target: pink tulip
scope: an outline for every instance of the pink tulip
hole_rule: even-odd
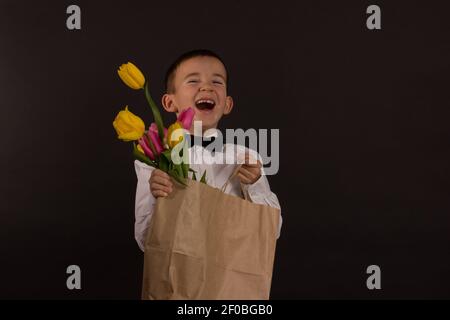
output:
[[[150,130],[148,132],[148,137],[151,141],[155,149],[157,155],[158,155],[163,151],[163,147],[158,135],[158,133]]]
[[[181,123],[182,127],[187,130],[190,130],[195,114],[194,109],[190,107],[181,112],[178,117],[177,121]]]
[[[155,155],[154,157],[153,153],[150,148],[147,144],[147,143],[143,137],[141,137],[138,141],[140,146],[141,146],[144,151],[144,152],[150,159],[155,160]]]
[[[157,133],[158,133],[158,131],[156,123],[153,122],[149,128],[149,130],[153,131]],[[167,128],[164,128],[164,134],[166,138],[167,135]]]
[[[160,138],[159,139],[158,131],[157,127],[155,123],[152,123],[150,127],[149,126],[148,135],[149,139],[151,140],[155,148],[155,150],[158,156],[163,150],[164,150],[163,145]],[[164,133],[166,137],[167,135],[167,130],[168,129],[164,128]]]

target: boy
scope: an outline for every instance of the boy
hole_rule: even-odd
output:
[[[202,132],[214,132],[203,137],[217,136],[216,129],[221,117],[230,113],[233,108],[233,98],[227,95],[227,89],[228,75],[224,64],[219,56],[210,50],[194,50],[184,54],[175,61],[168,70],[166,76],[166,93],[162,98],[162,105],[166,111],[178,113],[192,106],[195,112],[194,121],[202,121]],[[164,172],[135,160],[135,168],[138,179],[135,204],[135,237],[141,250],[144,251],[144,244],[147,231],[152,214],[156,198],[166,196],[172,192],[173,184],[170,177]],[[260,158],[255,151],[242,147],[237,149],[237,154],[245,159],[236,176],[225,190],[228,194],[240,196],[241,190],[246,193],[252,202],[271,206],[280,209],[280,205],[276,196],[270,189],[266,176],[262,173],[262,167]],[[190,167],[197,171],[197,178],[206,170],[207,182],[209,186],[220,188],[236,168],[236,164],[206,164],[213,161],[195,161],[213,155],[202,146],[194,145],[189,148],[191,162]],[[189,131],[194,135],[194,124]],[[278,236],[281,229],[281,215]]]

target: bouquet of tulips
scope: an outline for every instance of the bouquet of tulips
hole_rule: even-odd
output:
[[[113,124],[120,140],[133,142],[133,154],[136,159],[149,165],[159,169],[167,173],[177,181],[186,186],[186,181],[189,172],[193,172],[192,178],[196,180],[195,171],[190,168],[189,165],[183,156],[183,147],[186,142],[184,135],[185,131],[190,129],[195,114],[193,109],[189,108],[180,113],[175,123],[171,124],[168,129],[165,128],[159,111],[149,92],[148,83],[140,70],[133,63],[129,62],[120,66],[118,73],[123,82],[131,88],[137,90],[143,89],[148,103],[153,114],[154,121],[147,130],[143,120],[128,110],[128,106],[123,110],[118,113]],[[179,152],[179,156],[185,160],[173,161],[172,156],[174,151]],[[201,178],[201,182],[206,183],[205,171]]]

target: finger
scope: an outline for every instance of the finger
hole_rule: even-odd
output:
[[[243,166],[241,166],[239,170],[239,174],[240,173],[245,176],[249,178],[251,178],[252,174],[251,173],[248,169]]]
[[[163,177],[167,179],[170,179],[170,176],[165,172],[159,169],[157,169],[154,171],[154,175],[156,176]]]
[[[238,173],[238,177],[239,177],[241,182],[245,184],[250,184],[250,180],[245,176],[241,173]]]
[[[256,163],[249,161],[244,164],[249,167],[261,168],[262,166],[261,162],[258,160],[257,159]]]
[[[173,187],[173,185],[169,177],[169,179],[168,179],[164,177],[160,176],[153,176],[150,182],[152,183],[156,183],[164,185],[164,186]]]
[[[256,178],[258,174],[254,169],[248,169],[244,167],[241,167],[239,171],[241,173],[248,178],[252,180]]]
[[[166,197],[169,195],[163,191],[159,190],[153,192],[152,193],[155,198],[162,197]]]
[[[159,191],[163,191],[167,193],[171,193],[173,191],[172,187],[167,186],[156,183],[152,183],[150,187],[151,187],[151,190],[156,191],[161,190]]]
[[[157,177],[168,179],[170,180],[170,178],[168,174],[161,170],[157,169],[156,169],[154,170],[153,170],[150,176],[149,181],[153,181],[154,178]]]
[[[257,160],[252,156],[248,153],[246,153],[245,156],[245,164],[251,166],[256,166],[260,165],[260,164],[259,160]]]
[[[152,193],[156,191],[161,191],[166,193],[169,194],[173,191],[172,188],[168,187],[159,184],[153,183],[155,184],[150,185],[150,189],[152,192]]]
[[[149,182],[150,184],[155,183],[163,185],[169,187],[173,187],[173,185],[171,181],[161,177],[153,177]]]
[[[169,178],[169,175],[165,172],[159,169],[155,169],[151,174],[151,177],[159,176],[160,177]]]

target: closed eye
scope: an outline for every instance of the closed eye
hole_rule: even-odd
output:
[[[213,83],[218,84],[224,84],[220,81],[213,81]]]
[[[199,81],[197,80],[189,80],[188,83],[196,83]]]

